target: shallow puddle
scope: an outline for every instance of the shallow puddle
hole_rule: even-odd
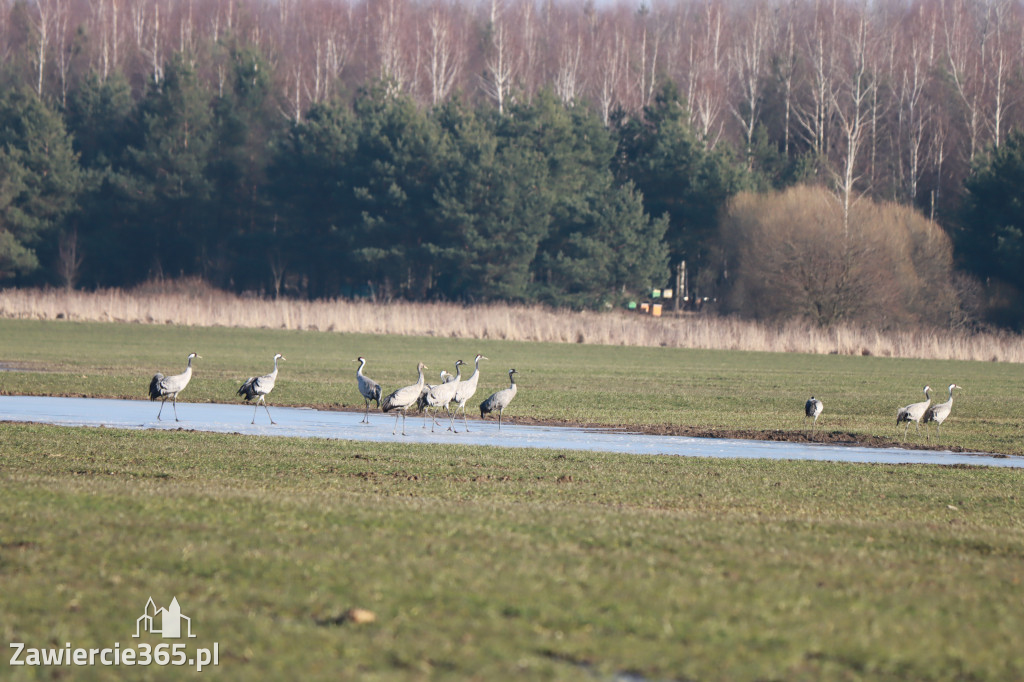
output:
[[[285,437],[309,437],[366,441],[460,444],[615,452],[630,454],[653,454],[702,457],[830,461],[897,464],[918,463],[950,465],[961,464],[1024,468],[1024,457],[815,444],[637,434],[625,432],[550,426],[525,426],[506,419],[500,432],[496,421],[470,420],[468,433],[461,420],[456,421],[457,433],[449,432],[447,416],[439,419],[433,433],[428,421],[420,417],[407,417],[403,437],[401,417],[398,421],[398,433],[394,436],[395,417],[371,411],[369,424],[361,424],[362,413],[325,411],[269,406],[276,424],[271,425],[262,406],[256,411],[256,424],[250,424],[255,408],[242,404],[177,403],[179,422],[175,422],[171,403],[163,407],[163,421],[157,421],[159,403],[149,401],[21,396],[0,396],[0,421],[35,422],[68,426],[99,426],[128,429],[179,429]]]

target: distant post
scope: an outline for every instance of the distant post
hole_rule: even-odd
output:
[[[685,281],[686,273],[686,260],[681,260],[677,269],[676,278],[674,310],[678,311],[680,307],[680,302],[686,294],[686,285]]]

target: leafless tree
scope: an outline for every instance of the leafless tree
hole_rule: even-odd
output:
[[[984,72],[982,47],[989,39],[992,28],[985,18],[977,16],[975,12],[983,9],[978,2],[970,6],[967,0],[944,0],[943,12],[946,53],[950,79],[963,106],[963,115],[968,142],[967,158],[972,160],[981,148],[984,124],[983,109],[989,81]]]
[[[867,11],[861,11],[845,40],[847,71],[844,78],[832,91],[832,108],[838,123],[838,169],[833,171],[843,210],[844,235],[849,232],[850,209],[855,197],[855,186],[860,178],[858,170],[859,153],[869,133],[869,123],[877,85],[877,76],[871,64],[871,56],[877,48],[877,41],[870,35]]]
[[[71,61],[74,47],[73,43],[72,22],[70,0],[55,0],[54,9],[55,13],[54,24],[54,41],[55,59],[60,89],[60,102],[62,107],[66,106],[71,76]]]
[[[554,88],[555,92],[563,102],[568,103],[574,102],[582,89],[580,81],[582,73],[583,43],[581,35],[577,34],[574,38],[570,36],[567,27],[564,38],[560,42],[560,49],[557,67],[554,77]]]
[[[594,55],[592,65],[595,71],[592,75],[593,90],[604,125],[610,125],[612,109],[621,104],[619,96],[628,66],[628,50],[625,37],[615,24],[609,23],[599,27],[595,40]]]
[[[58,257],[57,268],[65,287],[69,291],[73,289],[77,283],[83,261],[83,256],[79,249],[79,239],[77,229],[73,228],[70,232],[61,232],[58,242]]]
[[[38,96],[42,97],[47,58],[50,50],[50,44],[56,31],[56,24],[59,0],[38,0],[35,4],[35,11],[28,14],[35,44],[32,55],[35,73],[35,81],[34,88]]]
[[[759,118],[766,64],[771,47],[772,27],[766,16],[771,11],[766,4],[758,2],[753,8],[753,16],[740,17],[743,30],[738,31],[730,53],[732,80],[738,96],[730,104],[730,109],[740,125],[745,139],[748,165],[752,162],[750,158],[754,134]]]
[[[722,240],[727,258],[735,265],[732,289],[727,292],[726,309],[765,319],[804,317],[823,326],[851,320],[888,324],[928,322],[949,325],[958,303],[952,281],[952,253],[949,238],[941,228],[909,209],[892,204],[859,203],[854,209],[846,237],[840,205],[824,189],[801,186],[776,194],[741,193],[730,202],[723,224]]]
[[[460,9],[438,3],[429,9],[428,20],[429,38],[426,43],[427,54],[423,62],[430,93],[430,101],[435,107],[448,99],[458,79],[465,60],[465,42],[463,36],[459,35],[455,15]]]
[[[794,18],[793,4],[790,4],[779,13],[779,22],[775,27],[775,31],[780,37],[776,43],[779,47],[774,60],[775,68],[775,77],[780,85],[783,99],[783,155],[788,158],[790,151],[790,141],[793,113],[795,76],[797,71],[798,57],[796,42],[796,28]]]
[[[825,4],[827,0],[814,0],[813,22],[807,33],[804,46],[808,71],[804,79],[806,94],[797,100],[794,113],[802,135],[814,154],[823,157],[827,151],[828,133],[833,115],[832,107],[836,99],[835,65],[836,59],[835,32],[838,19],[838,0],[832,0],[830,5]]]
[[[369,23],[368,28],[372,29],[375,39],[378,64],[378,76],[392,92],[407,92],[413,80],[414,69],[410,67],[406,52],[409,46],[405,29],[407,25],[405,15],[408,9],[403,0],[375,0],[369,7]]]
[[[483,76],[481,85],[484,92],[494,101],[499,113],[503,113],[517,69],[516,62],[512,49],[512,41],[509,37],[498,0],[492,0],[490,16],[492,22],[490,27],[491,41],[486,58]]]

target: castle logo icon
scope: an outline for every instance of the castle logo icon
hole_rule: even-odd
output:
[[[197,636],[191,632],[191,618],[182,614],[179,603],[175,597],[167,608],[157,608],[151,596],[146,605],[143,615],[138,618],[136,632],[132,637],[139,638],[142,632],[148,632],[152,634],[159,634],[166,639],[177,639],[182,637],[183,626],[186,637],[193,638]]]

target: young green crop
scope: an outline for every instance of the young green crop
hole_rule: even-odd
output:
[[[220,665],[203,671],[219,679],[489,679],[600,679],[626,672],[645,679],[756,680],[1011,680],[1024,676],[1024,593],[1018,573],[1024,550],[1021,497],[1024,472],[1016,470],[753,461],[287,439],[184,432],[144,432],[0,424],[0,563],[5,597],[0,602],[0,632],[7,641],[39,646],[128,646],[145,601],[178,599],[201,646],[220,645]],[[75,679],[123,679],[123,668],[76,668]],[[343,616],[353,606],[374,612],[375,622],[358,626]],[[32,670],[8,668],[11,679],[29,679]]]

